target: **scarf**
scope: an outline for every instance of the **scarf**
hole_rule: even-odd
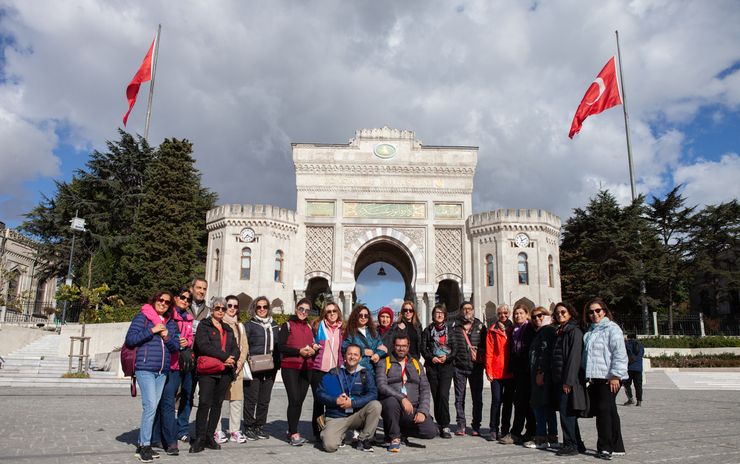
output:
[[[448,326],[443,323],[442,326],[438,326],[433,322],[430,326],[430,331],[432,338],[436,341],[441,344],[446,344],[446,338]]]
[[[162,323],[166,324],[167,320],[162,316],[160,316],[152,306],[146,303],[141,309],[141,313],[145,315],[147,319],[151,321],[155,326]]]
[[[600,322],[591,324],[588,331],[584,336],[584,348],[583,352],[585,353],[588,342],[591,337],[596,330],[601,328],[607,325],[610,321],[608,317],[604,316]]]
[[[229,316],[228,314],[224,314],[223,319],[223,321],[233,326],[236,326],[238,323],[236,316]]]
[[[319,324],[315,339],[315,342],[323,347],[318,351],[321,358],[321,370],[327,372],[338,365],[339,357],[339,352],[341,349],[341,322],[337,321],[334,325],[329,325],[325,319]],[[323,340],[324,346],[319,342]]]
[[[513,343],[512,348],[514,353],[519,355],[522,348],[523,336],[526,329],[530,321],[526,321],[519,326],[515,326],[512,331],[512,341]]]
[[[268,315],[266,318],[262,318],[256,315],[252,318],[252,319],[264,328],[267,329],[271,328],[273,320],[271,316]]]

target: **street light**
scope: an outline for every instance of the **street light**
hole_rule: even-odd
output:
[[[85,219],[77,217],[78,209],[75,214],[75,217],[70,220],[71,225],[70,228],[72,229],[73,233],[70,258],[67,276],[65,282],[66,285],[71,286],[72,282],[71,275],[74,250],[75,236],[75,232],[85,232]],[[64,305],[62,321],[63,326],[66,322],[66,313],[68,302],[69,301],[65,300]]]

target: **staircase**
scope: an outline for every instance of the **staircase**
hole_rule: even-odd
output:
[[[67,373],[69,368],[69,358],[58,358],[59,346],[61,337],[57,334],[51,333],[3,357],[4,361],[0,370],[0,387],[102,387],[125,388],[130,385],[130,379],[118,379],[115,372],[97,371],[92,364],[88,370],[89,379],[62,378],[63,374]],[[78,360],[74,359],[72,372],[77,372]]]

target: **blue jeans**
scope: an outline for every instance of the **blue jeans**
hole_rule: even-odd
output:
[[[152,443],[163,443],[166,447],[177,443],[177,418],[175,412],[175,399],[180,382],[180,374],[179,370],[172,370],[168,373],[161,400],[155,416],[152,437]]]
[[[188,373],[180,376],[180,398],[179,407],[177,413],[177,431],[176,436],[181,437],[188,434],[190,421],[189,420],[193,403],[194,386],[193,384],[194,370]]]
[[[557,417],[554,410],[553,410],[548,406],[543,406],[539,408],[534,408],[534,412],[536,421],[537,436],[558,436]]]
[[[139,441],[139,446],[149,446],[151,443],[151,439],[156,412],[160,401],[167,377],[167,373],[159,373],[152,371],[140,370],[136,370],[135,373],[141,392],[143,410],[140,428]]]

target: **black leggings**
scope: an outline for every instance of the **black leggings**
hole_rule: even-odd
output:
[[[290,436],[298,432],[298,426],[301,414],[302,407],[310,385],[311,379],[311,371],[286,368],[281,368],[281,373],[288,399],[287,416]]]
[[[196,438],[202,440],[213,435],[220,423],[222,405],[225,395],[229,388],[233,379],[230,374],[217,374],[213,375],[199,375],[198,381],[199,389],[199,399],[198,410],[196,414]]]
[[[316,419],[325,413],[325,407],[316,397],[317,390],[326,372],[319,370],[313,370],[311,374],[311,387],[314,400],[313,401],[313,411],[311,420],[314,437],[318,439],[320,438],[320,431]]]

